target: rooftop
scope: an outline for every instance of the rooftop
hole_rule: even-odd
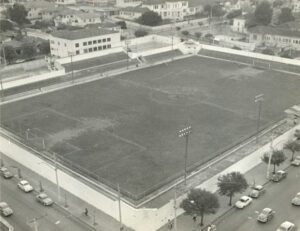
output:
[[[29,1],[24,3],[25,8],[45,8],[43,9],[55,8],[55,4],[53,3],[52,3],[45,1]]]
[[[148,8],[142,7],[127,7],[120,10],[121,11],[133,12],[137,12],[144,13],[150,11]]]
[[[300,38],[300,31],[292,30],[291,30],[288,28],[275,27],[267,26],[256,26],[254,27],[248,29],[249,33],[264,34],[279,35],[287,37],[293,37]]]
[[[74,31],[66,30],[62,30],[53,32],[51,35],[54,37],[70,40],[74,40],[93,37],[109,34],[115,33],[119,33],[118,32],[105,29],[85,28],[87,29],[72,30]]]

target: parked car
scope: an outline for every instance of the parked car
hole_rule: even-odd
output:
[[[265,223],[272,219],[275,213],[271,208],[264,208],[258,216],[257,219],[259,221]]]
[[[282,170],[278,170],[275,174],[274,173],[271,179],[272,181],[277,182],[281,181],[282,179],[286,178],[287,174],[288,173]]]
[[[286,221],[282,223],[276,230],[277,231],[294,231],[295,229],[295,225],[292,223],[288,221]]]
[[[291,202],[293,205],[300,206],[300,192],[298,192],[294,198],[293,198]]]
[[[6,167],[1,167],[0,170],[0,174],[6,179],[12,178],[13,176],[14,175],[10,172],[9,171]]]
[[[36,196],[37,201],[45,206],[50,206],[54,203],[52,199],[49,197],[48,196],[46,193],[41,193]]]
[[[253,198],[257,198],[265,193],[265,190],[263,186],[261,185],[256,185],[254,186],[253,186],[251,191],[249,195],[249,196]]]
[[[236,207],[241,209],[247,206],[252,203],[252,199],[250,197],[246,196],[242,196],[239,201],[238,200],[235,204],[235,208]]]
[[[18,184],[18,187],[25,192],[29,192],[33,191],[33,187],[29,184],[29,182],[25,180],[21,180]]]
[[[298,166],[300,166],[300,156],[296,156],[292,162],[291,161],[291,165]]]
[[[6,217],[11,215],[13,214],[13,210],[10,208],[6,202],[0,202],[0,213],[4,216]]]

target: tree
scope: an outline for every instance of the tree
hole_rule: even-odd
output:
[[[24,5],[16,4],[12,5],[14,6],[8,8],[7,12],[8,18],[20,25],[24,24],[27,20],[26,18],[28,13],[25,8]]]
[[[271,55],[275,55],[273,50],[269,48],[264,48],[266,49],[262,50],[262,54]]]
[[[289,8],[285,7],[281,9],[281,12],[278,18],[278,23],[281,24],[292,21],[294,21],[295,18],[294,17],[292,13],[292,10]]]
[[[135,31],[135,36],[138,37],[142,37],[147,35],[149,33],[147,31],[140,29]]]
[[[273,7],[276,8],[277,7],[281,7],[283,5],[283,1],[281,0],[275,0],[273,3]]]
[[[268,164],[269,162],[270,155],[272,155],[270,162],[273,166],[273,170],[272,173],[275,174],[276,170],[276,166],[280,166],[280,164],[281,164],[285,161],[286,157],[284,154],[285,153],[281,150],[272,150],[271,153],[269,152],[264,153],[262,159],[262,161]]]
[[[121,29],[127,29],[127,26],[125,21],[119,21],[115,23],[121,27]]]
[[[200,225],[202,226],[204,225],[203,221],[205,213],[206,214],[214,214],[219,207],[219,203],[218,199],[216,195],[204,189],[192,189],[189,193],[186,199],[185,199],[181,202],[180,207],[183,208],[186,213],[191,216],[196,215],[201,217],[201,220]]]
[[[201,38],[202,34],[201,32],[197,32],[196,31],[195,36],[198,40]]]
[[[263,1],[257,6],[254,13],[256,22],[259,24],[263,25],[267,25],[271,23],[273,11],[269,2],[267,1]]]
[[[13,29],[13,25],[10,21],[6,20],[0,20],[0,31],[3,31],[4,32],[8,30],[12,30]]]
[[[299,141],[295,140],[289,140],[286,144],[285,142],[284,149],[289,150],[292,154],[291,161],[295,160],[294,159],[294,155],[296,151],[297,152],[300,151],[300,145]]]
[[[3,57],[8,64],[12,63],[17,57],[15,50],[12,46],[4,46],[2,50],[1,48],[1,57]]]
[[[237,17],[241,15],[242,14],[242,10],[234,10],[230,12],[229,12],[226,17],[229,19],[232,19]]]
[[[36,52],[36,49],[34,45],[29,43],[26,43],[22,45],[22,52],[25,59],[30,59],[35,56]]]
[[[145,25],[151,26],[155,26],[161,23],[162,21],[162,19],[160,15],[159,16],[156,12],[150,11],[148,11],[144,13],[137,19],[138,24],[139,23]]]
[[[42,42],[38,45],[39,51],[41,54],[49,54],[50,52],[50,45],[49,41],[44,41]]]
[[[229,197],[229,206],[233,205],[232,204],[232,197],[237,193],[241,193],[245,191],[247,189],[248,185],[248,184],[244,176],[239,172],[233,172],[223,175],[221,175],[218,179],[217,186],[218,184],[218,191],[220,195],[224,195]]]
[[[183,34],[181,35],[188,36],[189,35],[189,31],[183,30],[185,31],[180,32]]]

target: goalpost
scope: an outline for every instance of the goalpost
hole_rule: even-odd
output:
[[[271,69],[271,63],[266,61],[258,60],[253,59],[252,62],[252,66],[254,67],[266,69]]]

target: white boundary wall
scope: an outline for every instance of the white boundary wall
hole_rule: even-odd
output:
[[[293,65],[300,66],[300,60],[284,58],[280,57],[262,54],[251,52],[244,51],[221,47],[208,45],[201,45],[201,49],[202,48],[209,50],[223,52],[225,53],[238,55],[245,56],[252,58],[267,60],[267,61],[280,62],[285,64],[289,64]]]
[[[162,226],[167,223],[168,219],[173,219],[174,213],[174,201],[170,200],[167,204],[157,209],[150,209],[144,208],[136,209],[123,202],[122,203],[122,215],[123,223],[137,231],[154,231],[158,229]],[[107,197],[88,186],[72,176],[60,170],[57,170],[60,182],[60,186],[86,202],[91,204],[116,219],[118,219],[118,201]],[[0,151],[11,158],[48,179],[54,183],[56,182],[55,177],[54,167],[43,164],[40,164],[44,161],[28,151],[21,148],[6,138],[0,136]],[[270,144],[266,144],[265,146],[231,166],[219,174],[199,185],[198,188],[204,188],[210,191],[215,192],[217,188],[217,180],[218,176],[231,171],[240,171],[241,173],[245,173],[261,162],[260,158],[262,154],[270,149]],[[299,125],[277,138],[273,141],[274,147],[277,143],[277,148],[279,148],[279,143],[282,147],[284,141],[292,138],[296,128],[300,129],[300,125]],[[177,199],[177,205],[187,196],[185,194]],[[178,215],[182,214],[183,210],[179,208],[177,212]]]
[[[9,78],[6,82],[5,79],[2,83],[2,88],[4,89],[8,89],[28,84],[45,80],[55,78],[61,76],[65,74],[65,70],[63,68],[62,70],[49,72],[50,73],[45,73],[40,75],[36,75],[31,77],[22,78],[15,80],[9,81]]]

